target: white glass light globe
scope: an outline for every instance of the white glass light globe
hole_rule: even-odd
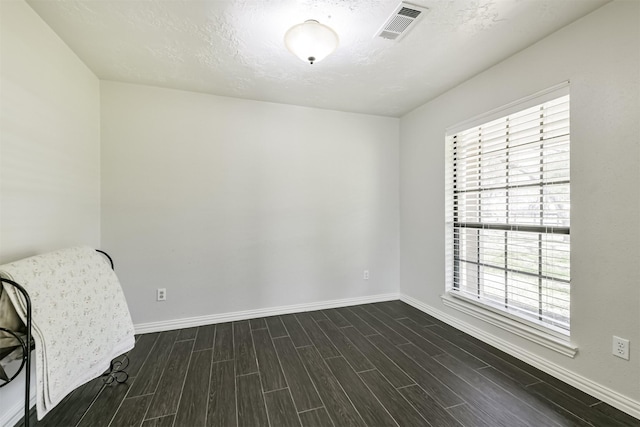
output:
[[[311,64],[320,61],[330,54],[337,48],[339,40],[337,34],[329,27],[320,23],[315,20],[308,20],[303,23],[296,25],[287,31],[284,38],[287,49],[302,60]]]

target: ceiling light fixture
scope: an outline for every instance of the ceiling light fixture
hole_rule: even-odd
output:
[[[330,54],[337,48],[339,40],[338,36],[333,29],[325,25],[321,24],[316,20],[308,20],[303,23],[296,25],[289,29],[285,35],[284,39],[287,49],[302,60],[311,64],[320,61]]]

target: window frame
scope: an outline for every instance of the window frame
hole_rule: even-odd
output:
[[[577,348],[570,344],[570,331],[542,322],[537,322],[517,315],[510,310],[484,302],[480,302],[456,290],[454,286],[454,277],[460,261],[455,259],[455,242],[454,231],[460,222],[454,223],[454,211],[457,207],[453,190],[454,170],[453,138],[461,132],[528,109],[569,94],[569,83],[568,81],[540,92],[477,116],[446,129],[446,221],[445,225],[446,241],[446,280],[445,293],[442,298],[444,304],[512,332],[571,357],[576,354]],[[524,226],[522,231],[530,231],[547,234],[548,226]],[[488,225],[480,222],[475,228],[507,230],[503,224]],[[556,227],[556,234],[570,234],[570,227]],[[545,276],[540,274],[532,274],[539,278]],[[505,262],[505,276],[508,270]],[[544,184],[535,184],[542,188]],[[505,290],[508,285],[505,278]],[[570,279],[566,282],[570,284]]]

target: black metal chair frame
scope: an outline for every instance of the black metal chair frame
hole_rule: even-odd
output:
[[[7,279],[0,277],[0,285],[4,282],[13,286],[24,296],[26,304],[26,325],[27,331],[26,338],[26,342],[19,336],[16,333],[5,328],[0,328],[0,330],[7,332],[15,337],[19,342],[23,350],[22,357],[22,362],[16,373],[4,384],[2,386],[6,385],[18,376],[22,369],[26,367],[25,376],[25,407],[24,411],[25,421],[25,427],[29,427],[30,395],[31,367],[31,353],[30,348],[32,341],[32,309],[30,297],[25,289],[20,285],[12,280]]]

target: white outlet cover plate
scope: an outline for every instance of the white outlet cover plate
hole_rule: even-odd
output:
[[[624,359],[629,361],[629,340],[625,339],[615,336],[613,336],[613,340],[612,351],[613,355]]]

